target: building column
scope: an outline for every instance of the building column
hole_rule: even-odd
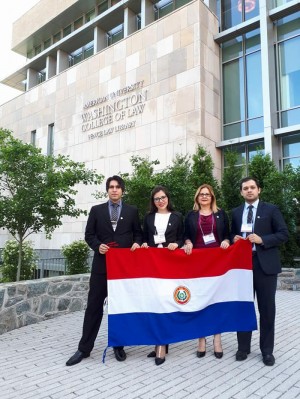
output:
[[[58,74],[69,68],[69,57],[68,53],[64,52],[64,51],[59,49],[57,52],[57,61],[56,70],[56,74]]]
[[[107,36],[106,32],[97,26],[94,29],[94,54],[95,54],[107,47]]]
[[[155,16],[154,12],[153,3],[149,0],[141,0],[141,29],[143,29],[144,28],[155,20]]]
[[[133,33],[137,30],[136,27],[137,22],[136,19],[136,14],[128,7],[124,9],[124,38]]]
[[[27,71],[27,85],[26,83],[27,90],[31,89],[32,88],[38,84],[38,72],[31,68],[28,68]]]
[[[278,128],[277,115],[276,86],[276,75],[274,51],[274,30],[273,23],[269,17],[269,9],[267,0],[260,0],[260,25],[261,47],[262,82],[263,107],[264,123],[264,133],[265,153],[270,155],[277,167],[279,167],[279,157],[280,157],[278,145],[278,141],[274,135],[274,129]]]
[[[46,59],[46,80],[47,80],[52,77],[55,76],[56,72],[56,61],[53,57],[49,56]]]

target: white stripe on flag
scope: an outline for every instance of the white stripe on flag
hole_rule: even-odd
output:
[[[201,310],[208,306],[216,303],[238,301],[253,302],[253,282],[252,271],[240,269],[233,269],[221,276],[186,279],[169,279],[147,278],[141,278],[110,280],[108,282],[108,290],[109,294],[108,303],[108,314],[118,314],[148,312],[154,313],[191,312]],[[174,300],[173,296],[175,289],[179,286],[185,286],[190,290],[191,298],[189,302],[183,305],[179,304]]]

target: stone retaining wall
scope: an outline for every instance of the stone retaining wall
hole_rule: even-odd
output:
[[[87,300],[87,294],[89,287],[89,274],[80,274],[82,275],[65,276],[61,276],[36,280],[30,280],[17,283],[12,283],[0,284],[0,334],[17,328],[71,312],[85,309]]]
[[[80,274],[82,275],[64,276],[25,281],[17,283],[0,284],[0,334],[24,326],[71,312],[85,309],[87,300],[87,295],[89,287],[89,274]],[[300,269],[283,269],[283,273],[280,274],[278,280],[278,289],[300,291]]]

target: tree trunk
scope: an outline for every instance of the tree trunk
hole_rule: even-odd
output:
[[[23,242],[21,238],[19,241],[19,247],[18,262],[17,273],[16,280],[17,282],[20,281],[21,268],[22,262],[22,242]]]

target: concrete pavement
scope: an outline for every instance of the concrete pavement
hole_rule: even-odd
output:
[[[200,359],[196,357],[196,340],[170,345],[170,351],[163,366],[155,366],[154,360],[145,357],[151,348],[146,346],[126,348],[127,358],[125,362],[116,362],[111,348],[107,349],[106,362],[102,364],[102,356],[107,340],[107,320],[105,316],[93,351],[90,358],[84,359],[80,364],[70,367],[65,366],[66,360],[75,352],[81,333],[84,312],[77,312],[11,331],[0,336],[0,399],[88,399],[92,398],[125,399],[140,399],[193,398],[197,399],[230,398],[236,399],[251,398],[285,399],[300,398],[300,292],[286,291],[277,291],[277,302],[276,345],[274,353],[276,360],[274,367],[267,367],[262,362],[258,344],[258,332],[253,333],[252,352],[246,361],[240,362],[235,361],[236,343],[236,335],[232,333],[223,334],[223,344],[224,356],[220,361],[213,356],[212,337],[208,337],[206,357]]]

